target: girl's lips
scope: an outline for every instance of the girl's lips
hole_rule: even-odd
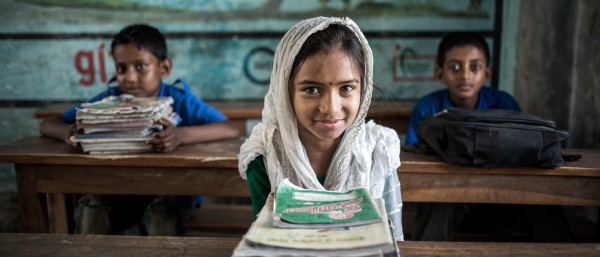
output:
[[[316,123],[323,127],[331,129],[335,128],[341,124],[342,119],[330,119],[326,120],[317,120]]]

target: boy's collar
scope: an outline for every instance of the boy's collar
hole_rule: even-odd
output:
[[[454,103],[452,101],[450,97],[450,92],[447,88],[446,90],[446,94],[444,94],[443,101],[442,106],[443,104],[443,108],[447,108],[456,107]],[[475,108],[478,109],[483,109],[482,104],[482,97],[483,92],[482,91],[484,86],[481,86],[483,87],[479,90],[478,95],[477,103],[475,104]]]

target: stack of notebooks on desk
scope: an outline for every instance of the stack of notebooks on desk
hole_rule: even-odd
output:
[[[382,199],[372,200],[365,189],[359,188],[344,192],[323,191],[303,189],[291,184],[287,179],[281,182],[276,194],[270,194],[265,205],[252,225],[234,251],[233,257],[248,256],[400,256],[387,217]]]
[[[100,101],[82,104],[82,108],[77,110],[76,116],[78,133],[73,136],[71,140],[80,144],[84,152],[92,154],[118,154],[127,153],[148,152],[152,150],[151,146],[145,142],[151,138],[154,132],[162,130],[162,125],[156,122],[161,118],[165,118],[169,119],[176,124],[173,120],[173,114],[171,105],[173,101],[172,97],[152,98],[142,98],[123,95],[118,97],[114,96],[110,96]]]

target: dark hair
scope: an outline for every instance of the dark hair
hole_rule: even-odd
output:
[[[455,47],[472,46],[479,48],[485,55],[487,67],[490,63],[490,55],[489,48],[486,42],[483,37],[478,34],[470,32],[454,32],[445,35],[440,43],[438,47],[437,58],[437,63],[438,67],[442,67],[445,61],[445,56],[448,51]]]
[[[346,26],[337,24],[331,24],[326,28],[316,32],[308,37],[300,49],[294,60],[291,71],[291,75],[297,73],[304,61],[314,54],[322,52],[325,53],[329,53],[337,49],[340,49],[348,55],[354,63],[359,72],[361,81],[361,86],[365,83],[364,79],[365,71],[365,59],[361,43],[355,33],[351,29]]]
[[[143,49],[150,52],[158,58],[159,62],[165,60],[167,57],[167,49],[165,37],[154,27],[144,24],[134,24],[126,27],[116,34],[113,38],[111,46],[111,51],[113,54],[116,47],[120,45],[130,44],[132,43],[137,45],[138,49]]]

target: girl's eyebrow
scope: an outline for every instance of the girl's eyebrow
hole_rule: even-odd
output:
[[[478,58],[473,59],[467,60],[470,62],[484,62],[484,59]],[[453,59],[449,59],[448,62],[464,63],[462,61],[462,60]]]
[[[318,82],[316,81],[307,80],[303,80],[297,83],[300,84],[317,85],[323,86],[327,84],[327,83]],[[359,81],[355,79],[348,79],[350,80],[346,80],[335,83],[337,85],[349,84],[356,83],[357,83],[358,85]]]

